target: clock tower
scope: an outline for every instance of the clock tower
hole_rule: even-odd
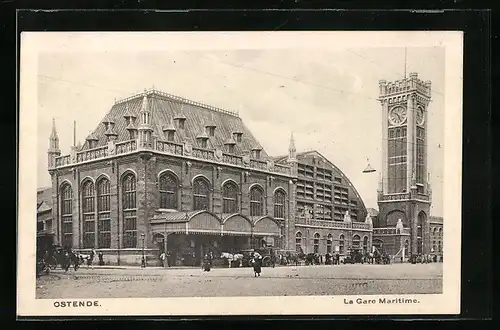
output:
[[[407,235],[401,243],[405,245],[406,253],[430,253],[429,234],[429,214],[431,202],[431,189],[428,181],[427,164],[427,130],[428,108],[431,98],[431,82],[419,80],[417,73],[411,73],[408,78],[392,82],[388,82],[384,80],[379,81],[380,94],[379,98],[382,108],[382,157],[383,161],[381,181],[378,192],[378,201],[379,211],[377,228],[387,228],[386,233],[392,230]]]

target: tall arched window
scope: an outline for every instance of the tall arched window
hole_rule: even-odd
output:
[[[136,179],[133,174],[129,173],[123,178],[122,183],[123,211],[123,230],[124,234],[123,245],[124,248],[137,248],[137,216],[136,193]]]
[[[431,252],[438,252],[437,249],[436,241],[432,241],[432,247],[433,251]]]
[[[342,254],[345,252],[345,246],[344,248],[345,240],[344,236],[342,233],[339,238],[339,253]]]
[[[222,188],[223,192],[223,213],[229,214],[230,213],[234,213],[238,212],[237,195],[238,197],[238,187],[234,182],[230,181],[229,181],[225,183],[224,184]]]
[[[274,193],[274,218],[279,219],[284,219],[285,217],[285,193],[283,190],[279,189]]]
[[[419,253],[419,254],[423,253],[423,233],[426,216],[424,212],[420,212],[418,215],[417,224],[417,253]]]
[[[61,239],[62,241],[61,243],[63,247],[72,247],[72,238],[73,234],[72,221],[72,212],[73,214],[72,205],[72,189],[70,184],[66,183],[61,188],[60,192],[61,200],[61,231],[62,235]]]
[[[320,234],[319,233],[315,233],[314,236],[313,245],[314,253],[319,253]]]
[[[208,181],[201,177],[199,177],[194,180],[193,185],[193,210],[209,210],[209,201],[210,185]]]
[[[360,248],[360,236],[356,234],[356,235],[353,236],[353,240],[352,242],[353,248]]]
[[[111,248],[111,231],[110,208],[110,181],[106,178],[101,178],[97,183],[97,192],[98,228],[98,248]]]
[[[332,234],[328,234],[327,239],[327,246],[326,244],[327,253],[332,253],[332,248],[333,238]]]
[[[178,209],[178,182],[176,177],[172,173],[166,172],[160,176],[159,182],[160,202],[160,208],[165,209]]]
[[[263,192],[262,188],[258,186],[255,186],[251,188],[250,193],[250,216],[262,216],[263,214]]]
[[[368,249],[368,238],[366,235],[363,239],[363,251],[365,254],[369,252]]]
[[[95,198],[94,185],[92,181],[88,180],[83,183],[82,188],[82,202],[83,224],[83,248],[95,248],[95,224],[96,226],[95,217]]]
[[[295,241],[296,251],[297,253],[301,253],[302,251],[302,234],[301,232],[297,232],[296,235],[296,243]]]

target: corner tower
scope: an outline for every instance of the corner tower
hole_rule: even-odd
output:
[[[49,140],[49,148],[47,152],[48,156],[48,168],[49,170],[55,167],[55,159],[61,155],[61,151],[59,148],[59,140],[56,129],[55,120],[53,117],[52,127],[52,131]]]
[[[400,218],[404,228],[410,233],[409,251],[413,253],[430,253],[428,233],[429,214],[431,201],[427,170],[427,131],[428,107],[431,100],[431,82],[419,80],[417,73],[410,73],[409,78],[391,82],[383,80],[379,81],[380,94],[379,98],[382,108],[382,157],[383,161],[381,186],[378,190],[379,220],[379,227],[395,227]]]

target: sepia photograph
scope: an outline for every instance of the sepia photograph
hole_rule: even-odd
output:
[[[460,306],[460,252],[460,218],[462,33],[455,32],[337,32],[49,33],[23,33],[21,38],[20,141],[20,214],[18,222],[18,308],[30,315],[183,314],[210,315],[253,314],[381,314],[458,313]]]

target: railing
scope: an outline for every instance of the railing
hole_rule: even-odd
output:
[[[110,152],[107,145],[87,150],[81,151],[76,154],[76,161],[71,159],[71,155],[60,156],[56,158],[56,167],[66,166],[71,164],[100,159],[110,156],[124,154],[138,150],[140,148],[152,149],[164,153],[182,156],[190,156],[202,160],[214,161],[219,160],[216,156],[215,151],[207,149],[191,147],[191,154],[186,154],[183,144],[172,142],[156,140],[154,145],[140,146],[136,139],[116,143],[114,152]],[[280,164],[272,164],[262,160],[252,159],[244,164],[242,156],[235,155],[226,153],[222,153],[222,158],[220,162],[233,165],[249,167],[254,169],[283,174],[287,175],[291,175],[291,167]]]
[[[223,156],[222,161],[225,163],[241,166],[242,166],[243,162],[242,161],[242,157],[230,154],[228,154],[224,153]]]
[[[171,142],[161,141],[157,141],[156,144],[156,150],[163,152],[165,152],[178,155],[183,155],[183,146],[180,144],[175,143]]]
[[[122,142],[116,144],[116,154],[121,154],[134,151],[137,149],[137,144],[136,140],[131,140]]]
[[[192,153],[193,157],[194,157],[207,160],[215,160],[214,151],[210,150],[197,148],[193,148]]]
[[[396,228],[374,228],[373,230],[373,234],[380,235],[386,235],[405,234],[410,234],[410,228],[404,228],[400,231]]]
[[[64,155],[66,156],[61,156],[56,158],[55,161],[56,167],[67,165],[71,163],[71,160],[70,155]]]
[[[327,228],[336,229],[350,229],[369,230],[372,228],[370,224],[362,222],[351,222],[337,221],[317,220],[311,219],[307,220],[303,217],[297,217],[296,224]]]
[[[397,194],[383,195],[379,196],[379,200],[386,201],[401,200],[405,200],[410,198],[410,194],[408,193],[400,193],[402,194]]]
[[[179,102],[204,108],[223,113],[227,114],[232,116],[239,117],[239,113],[220,108],[209,105],[199,102],[194,101],[178,96],[153,89],[148,89],[150,90],[146,90],[146,94],[149,95],[154,94],[152,95],[158,96]],[[129,97],[115,101],[115,104],[119,104],[138,98],[143,97],[144,93],[138,93],[140,94],[133,95]]]
[[[107,145],[102,147],[94,148],[95,149],[90,149],[85,151],[79,152],[77,154],[76,162],[80,162],[97,159],[106,157],[108,154],[108,149]]]
[[[263,161],[257,160],[252,159],[251,161],[250,159],[250,167],[253,168],[264,170],[268,169],[267,168],[267,163]]]

